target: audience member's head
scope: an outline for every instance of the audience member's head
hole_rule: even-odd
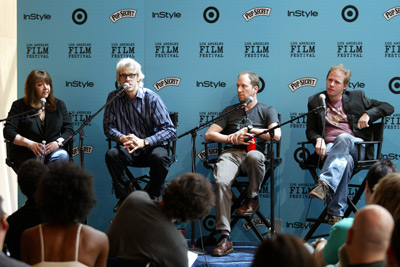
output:
[[[212,186],[209,180],[202,175],[197,173],[187,173],[182,176],[172,180],[164,190],[162,194],[162,199],[165,211],[171,216],[171,219],[175,219],[184,222],[202,219],[204,216],[208,214],[215,202],[215,198]]]
[[[42,177],[39,183],[35,196],[37,204],[41,211],[43,218],[46,222],[65,224],[80,222],[85,219],[96,202],[93,186],[93,176],[78,165],[67,162],[54,162],[48,165],[49,170]]]
[[[18,172],[18,184],[22,193],[28,198],[26,199],[32,199],[37,188],[37,186],[41,177],[48,169],[46,165],[36,160],[32,159],[23,163],[20,168]]]
[[[389,246],[394,225],[395,224],[391,215],[383,206],[371,204],[364,207],[355,214],[354,221],[352,227],[349,229],[346,240],[346,248],[349,264],[365,264],[384,260],[385,258],[386,252]]]
[[[280,267],[280,266],[285,267],[289,266],[294,267],[312,267],[317,266],[316,262],[314,258],[304,245],[302,240],[294,235],[286,234],[279,234],[266,239],[261,243],[256,253],[252,266],[253,267],[263,267],[267,266]]]
[[[382,178],[374,188],[374,192],[371,197],[371,204],[377,204],[387,209],[392,215],[396,220],[400,215],[400,173],[391,173]]]
[[[392,234],[390,246],[387,252],[387,266],[392,267],[399,267],[400,265],[400,218],[396,218],[398,219],[395,222],[395,226],[393,231]]]
[[[390,173],[398,172],[396,165],[389,159],[382,159],[377,162],[371,166],[366,176],[366,179],[365,198],[368,205],[371,200],[371,196],[374,191],[374,186],[378,183],[380,179]]]

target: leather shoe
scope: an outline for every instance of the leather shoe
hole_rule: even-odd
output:
[[[318,180],[318,182],[310,192],[309,194],[314,197],[319,198],[317,199],[324,200],[326,203],[327,198],[328,197],[326,197],[329,191],[329,186],[326,184],[327,183],[321,180]]]
[[[213,251],[211,255],[214,256],[219,256],[219,257],[223,256],[227,256],[228,254],[233,252],[233,242],[228,240],[228,238],[224,236],[222,236],[219,241],[216,248]]]
[[[333,225],[342,220],[343,218],[339,216],[328,214],[328,224]]]
[[[117,212],[122,203],[123,203],[124,199],[120,198],[122,199],[119,199],[116,205],[114,206],[113,211],[115,214]]]
[[[254,199],[247,198],[245,202],[236,210],[236,214],[244,216],[251,215],[255,213],[259,208],[259,201],[258,197],[256,198],[252,198]]]

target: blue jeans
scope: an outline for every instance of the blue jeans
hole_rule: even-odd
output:
[[[320,175],[319,179],[327,183],[330,188],[330,193],[328,197],[328,214],[338,216],[343,216],[347,202],[347,194],[348,186],[354,167],[354,162],[358,160],[358,147],[354,143],[364,141],[360,138],[351,136],[350,134],[342,133],[335,139],[333,143],[328,143],[326,149],[327,156]],[[361,159],[365,159],[365,145],[362,145]]]
[[[67,151],[62,148],[60,148],[47,155],[46,154],[45,160],[45,164],[47,164],[54,161],[69,161],[69,156]]]

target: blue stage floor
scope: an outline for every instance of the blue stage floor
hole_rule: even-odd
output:
[[[195,262],[192,266],[197,267],[210,266],[208,267],[215,266],[224,266],[245,267],[250,267],[253,260],[254,256],[260,242],[245,242],[241,241],[235,242],[234,240],[234,249],[233,253],[229,254],[228,256],[222,257],[212,257],[210,254],[215,246],[206,246],[205,250],[207,254],[203,255],[199,254]]]

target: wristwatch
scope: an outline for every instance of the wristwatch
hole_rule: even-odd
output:
[[[144,142],[145,146],[149,146],[150,144],[149,140],[148,139],[144,139]]]
[[[252,128],[253,130],[253,125],[248,125],[247,127],[248,133],[251,133]]]
[[[57,143],[60,148],[63,146],[63,141],[61,140],[56,140]]]

